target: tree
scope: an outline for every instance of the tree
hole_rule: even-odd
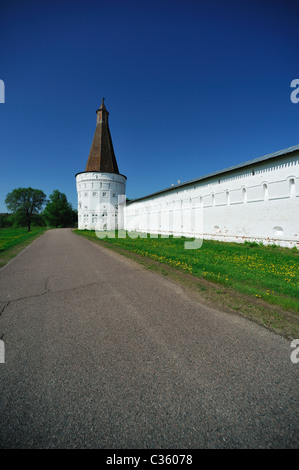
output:
[[[30,232],[31,223],[33,214],[37,214],[42,208],[46,201],[46,196],[42,190],[37,189],[33,189],[31,187],[27,188],[18,188],[7,194],[5,201],[7,208],[13,213],[16,218],[24,222],[27,226]]]
[[[0,228],[11,227],[13,225],[13,221],[11,219],[11,214],[5,213],[0,213]]]
[[[71,205],[68,201],[66,195],[58,190],[54,190],[50,196],[46,206],[43,213],[43,216],[46,222],[51,226],[58,227],[62,227],[73,226],[76,221],[77,217],[77,213],[73,209]]]

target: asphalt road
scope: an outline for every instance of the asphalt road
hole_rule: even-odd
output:
[[[290,342],[243,318],[212,309],[193,300],[177,285],[126,258],[75,235],[68,229],[50,230],[35,241],[0,272],[0,333],[5,343],[5,363],[0,365],[0,448],[93,448],[116,449],[257,448],[299,448],[299,364],[292,363]]]

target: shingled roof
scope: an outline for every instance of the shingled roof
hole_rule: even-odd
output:
[[[92,171],[98,171],[119,174],[117,162],[115,156],[110,132],[108,122],[109,113],[104,104],[104,99],[103,97],[101,107],[96,111],[97,115],[97,121],[96,128],[90,151],[85,171],[87,172]]]

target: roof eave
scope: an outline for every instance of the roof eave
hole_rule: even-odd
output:
[[[134,202],[136,202],[153,197],[157,195],[190,185],[192,185],[195,183],[209,179],[216,176],[238,170],[242,168],[251,167],[261,162],[273,159],[278,158],[284,155],[290,154],[296,151],[299,151],[299,145],[283,149],[277,152],[266,155],[228,168],[211,173],[195,179],[166,188],[150,194],[130,201],[126,204],[128,205]]]

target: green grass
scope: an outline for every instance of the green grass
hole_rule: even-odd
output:
[[[281,248],[277,246],[263,246],[253,243],[229,243],[204,240],[201,249],[185,249],[184,244],[188,239],[183,237],[177,238],[172,237],[166,238],[150,238],[149,234],[146,238],[132,238],[126,233],[124,238],[111,238],[107,237],[103,240],[110,245],[121,247],[127,251],[172,267],[196,277],[229,287],[254,299],[261,299],[269,304],[275,305],[291,312],[299,312],[299,250],[293,249]],[[76,233],[95,241],[99,240],[94,231],[87,231],[75,230]]]
[[[30,232],[28,232],[28,229],[24,227],[20,228],[4,228],[0,229],[0,267],[4,266],[7,262],[15,256],[34,240],[36,238],[42,234],[47,229],[44,227],[32,227]]]

